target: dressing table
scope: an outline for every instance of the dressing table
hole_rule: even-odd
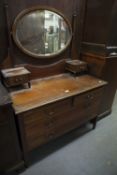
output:
[[[101,97],[104,91],[105,82],[89,75],[83,75],[79,77],[74,77],[68,74],[60,74],[62,75],[53,76],[48,78],[44,78],[40,80],[32,80],[32,89],[27,90],[23,90],[16,92],[11,92],[11,98],[13,102],[13,106],[18,122],[20,130],[23,147],[23,150],[26,156],[27,153],[35,148],[36,148],[43,144],[76,128],[82,124],[89,121],[93,121],[94,128],[95,128],[97,116],[98,116],[98,111]]]
[[[56,138],[77,128],[83,124],[89,122],[93,123],[93,128],[95,128],[104,91],[107,85],[107,82],[90,74],[88,67],[86,62],[81,62],[82,66],[77,70],[72,67],[72,71],[68,70],[67,63],[73,62],[79,58],[79,54],[77,50],[78,42],[77,33],[78,29],[77,22],[79,18],[76,14],[79,7],[79,1],[72,2],[68,12],[65,8],[63,11],[63,2],[61,0],[58,7],[52,2],[47,6],[40,1],[40,6],[36,0],[34,4],[22,1],[16,9],[12,11],[13,5],[15,6],[18,2],[12,1],[12,3],[9,2],[5,5],[9,38],[9,54],[13,64],[12,69],[15,69],[19,67],[25,67],[30,73],[30,79],[31,87],[26,89],[20,87],[20,84],[15,84],[13,88],[8,93],[8,95],[11,100],[11,108],[13,111],[14,119],[16,126],[17,139],[19,140],[21,159],[27,165],[29,153],[40,146]],[[66,0],[64,5],[70,1]],[[11,17],[8,16],[12,10]],[[77,71],[77,75],[73,73]],[[9,86],[5,88],[8,90]]]

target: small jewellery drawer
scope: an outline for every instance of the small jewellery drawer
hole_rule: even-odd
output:
[[[18,67],[14,68],[6,69],[1,70],[2,75],[2,79],[5,85],[5,86],[10,87],[20,85],[25,83],[29,83],[30,81],[30,76],[31,72],[29,71],[24,67]]]
[[[83,108],[87,108],[99,103],[100,102],[100,98],[103,92],[104,88],[99,88],[97,89],[96,89],[86,93],[79,96],[75,96],[73,100],[73,106],[77,106]]]
[[[4,80],[6,85],[9,87],[10,86],[18,85],[26,83],[29,81],[29,75],[22,75],[20,76],[16,76],[7,78]]]

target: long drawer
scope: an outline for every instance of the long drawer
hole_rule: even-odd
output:
[[[84,109],[84,110],[89,107],[92,107],[96,105],[97,105],[97,107],[100,102],[100,98],[104,90],[104,88],[97,88],[99,89],[95,89],[86,93],[83,93],[85,94],[75,96],[73,102],[73,106],[76,106]]]

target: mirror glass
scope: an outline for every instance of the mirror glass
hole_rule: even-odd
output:
[[[13,27],[13,37],[18,47],[23,51],[28,54],[35,57],[45,57],[55,55],[60,53],[67,48],[67,47],[70,43],[72,34],[71,29],[71,28],[68,21],[61,15],[50,10],[36,9],[37,10],[30,11],[25,13],[18,16],[15,21]]]

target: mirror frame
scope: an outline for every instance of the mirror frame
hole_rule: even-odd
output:
[[[21,51],[29,56],[36,58],[52,58],[59,55],[65,51],[67,49],[71,42],[73,36],[72,29],[71,25],[69,21],[62,13],[55,9],[50,7],[42,6],[35,6],[37,7],[32,7],[24,10],[19,13],[15,19],[13,24],[12,27],[12,33],[11,31],[13,38],[13,39],[15,43],[17,46]],[[22,17],[31,12],[34,12],[36,10],[47,10],[55,13],[64,19],[66,23],[68,26],[70,33],[70,37],[67,42],[66,46],[62,49],[55,53],[53,53],[49,55],[44,55],[42,54],[38,55],[34,53],[32,53],[26,49],[21,45],[19,43],[16,38],[16,30],[17,24]]]

